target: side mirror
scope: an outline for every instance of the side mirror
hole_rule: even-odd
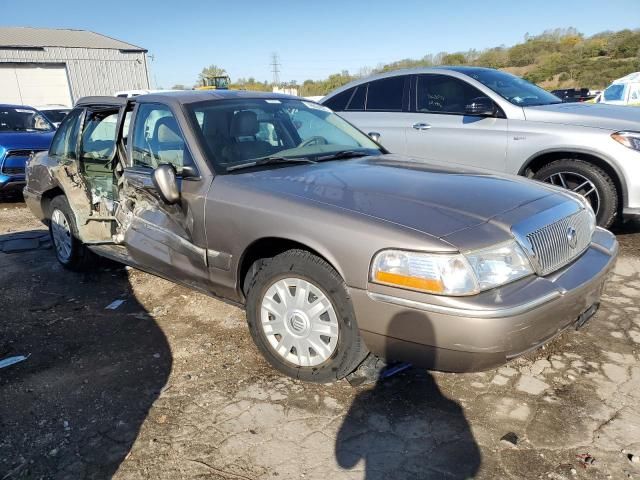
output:
[[[376,132],[370,132],[369,131],[368,136],[376,142],[379,143],[381,135],[380,133]]]
[[[486,97],[477,97],[472,99],[470,103],[465,106],[465,112],[467,115],[484,116],[491,116],[495,115],[496,111],[496,107],[494,103],[490,98]]]
[[[163,200],[168,204],[174,204],[178,202],[180,198],[180,193],[177,182],[176,176],[176,172],[173,166],[168,164],[162,164],[155,169],[152,176],[154,184]]]

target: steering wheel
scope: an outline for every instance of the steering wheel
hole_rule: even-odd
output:
[[[298,145],[298,148],[305,147],[313,145],[327,145],[328,141],[324,137],[320,136],[312,136]]]

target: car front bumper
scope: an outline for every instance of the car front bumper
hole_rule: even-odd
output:
[[[493,368],[540,346],[572,325],[581,326],[597,309],[607,275],[613,268],[617,257],[618,245],[614,235],[603,229],[597,229],[590,246],[580,257],[567,266],[545,277],[531,277],[470,297],[441,297],[372,284],[367,290],[351,289],[352,298],[361,333],[370,351],[389,360],[407,361],[415,365],[436,370],[455,372],[478,371]]]

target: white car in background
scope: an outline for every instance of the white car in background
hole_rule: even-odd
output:
[[[640,106],[640,72],[635,72],[613,81],[596,100],[597,103],[604,103],[618,105],[631,105]]]
[[[67,106],[58,104],[47,104],[49,105],[36,106],[35,108],[40,111],[57,129],[62,121],[71,110],[71,108]]]

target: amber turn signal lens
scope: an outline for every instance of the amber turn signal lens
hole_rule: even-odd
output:
[[[388,284],[396,285],[400,287],[408,288],[436,293],[440,293],[444,292],[444,288],[442,282],[438,280],[413,277],[381,271],[377,271],[375,274],[375,278],[378,282]]]

